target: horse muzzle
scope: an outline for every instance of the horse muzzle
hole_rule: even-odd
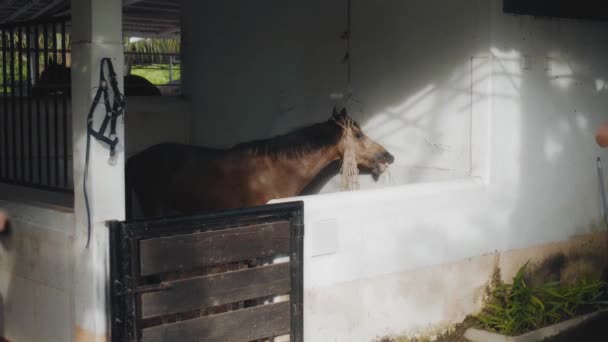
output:
[[[393,155],[391,153],[387,152],[386,152],[382,154],[381,158],[378,158],[378,162],[386,163],[387,164],[391,164],[393,163],[395,159]]]
[[[378,175],[382,173],[388,169],[388,165],[389,165],[393,163],[395,159],[393,155],[388,152],[385,152],[380,154],[375,158],[376,160],[375,165],[372,171],[375,175]]]

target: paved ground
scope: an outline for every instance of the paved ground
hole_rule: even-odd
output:
[[[543,340],[543,342],[608,342],[608,311],[598,317],[591,319],[580,325],[574,328],[564,332],[558,336]],[[438,337],[434,342],[470,342],[463,337],[465,330],[472,325],[472,320],[468,319],[462,323],[457,325],[455,330],[450,333]],[[428,342],[429,338],[415,339],[402,337],[400,338],[389,338],[381,339],[380,342]]]
[[[589,320],[576,327],[565,332],[556,337],[545,339],[544,342],[568,342],[572,341],[577,342],[590,342],[601,341],[603,342],[608,341],[608,312],[595,318]]]

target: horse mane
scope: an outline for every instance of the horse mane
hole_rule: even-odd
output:
[[[256,140],[235,145],[232,149],[235,151],[244,152],[253,155],[267,155],[273,157],[297,157],[309,152],[315,151],[326,146],[336,145],[342,137],[342,133],[343,129],[331,120],[319,123],[305,127],[296,129],[288,133],[271,138],[260,140]]]

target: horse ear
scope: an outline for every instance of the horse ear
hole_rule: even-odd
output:
[[[343,118],[347,117],[346,109],[344,108],[342,108],[340,112],[337,111],[336,107],[333,108],[332,116],[335,118]]]
[[[335,106],[333,107],[332,116],[334,117],[338,117],[338,113],[336,108]]]

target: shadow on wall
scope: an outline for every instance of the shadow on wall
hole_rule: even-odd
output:
[[[470,114],[477,111],[490,115],[489,184],[475,193],[432,195],[401,209],[375,207],[365,214],[356,213],[361,222],[351,222],[343,209],[334,214],[357,226],[369,225],[371,233],[340,235],[342,246],[356,247],[363,262],[343,261],[342,268],[360,269],[381,263],[423,266],[436,262],[549,243],[587,232],[594,218],[600,217],[595,155],[608,159],[608,153],[594,145],[593,130],[607,118],[608,98],[604,80],[608,79],[608,27],[606,23],[538,19],[501,14],[501,0],[448,2],[435,0],[423,2],[390,1],[374,2],[353,0],[353,86],[363,105],[362,112],[350,111],[371,138],[383,144],[397,159],[391,170],[391,185],[466,176],[472,163],[467,139],[471,134]],[[191,70],[190,77],[199,79],[198,94],[191,94],[196,112],[206,114],[196,118],[197,143],[229,145],[239,141],[272,136],[291,127],[324,120],[333,105],[328,95],[344,87],[344,67],[338,62],[345,49],[337,38],[345,25],[342,2],[309,1],[297,8],[269,0],[259,7],[239,1],[215,3],[199,13],[212,13],[214,17],[198,19],[205,27],[199,29],[207,52]],[[416,316],[441,318],[442,296],[417,301]],[[336,254],[313,265],[330,273],[349,251],[346,247]],[[330,191],[332,183],[312,185],[308,192]],[[359,301],[353,311],[365,312],[365,303]],[[476,285],[469,278],[462,288]],[[278,21],[270,20],[266,14],[282,18]],[[366,180],[361,187],[376,186]],[[431,309],[428,301],[438,304]]]
[[[391,168],[391,185],[466,176],[471,166],[470,146],[467,142],[471,135],[470,117],[475,110],[492,112],[490,158],[491,171],[488,209],[465,219],[473,238],[463,244],[481,241],[488,236],[509,249],[562,240],[597,229],[597,220],[602,214],[595,160],[598,155],[608,162],[608,154],[594,143],[594,131],[608,116],[608,48],[608,24],[588,21],[552,20],[502,14],[499,1],[483,5],[478,2],[469,2],[471,12],[459,16],[455,3],[435,8],[431,2],[414,11],[405,5],[354,1],[354,13],[366,13],[366,20],[355,20],[353,49],[354,87],[362,101],[366,115],[356,112],[351,114],[362,123],[367,133],[397,156],[397,165]],[[339,166],[333,165],[308,190],[307,194],[338,189],[330,183]],[[329,86],[317,92],[318,99],[331,90]],[[431,26],[423,24],[433,17],[448,19],[435,21]],[[361,183],[364,188],[378,186],[367,180]],[[484,104],[491,95],[491,105]],[[449,31],[458,27],[457,33]]]
[[[437,0],[415,3],[396,1],[375,2],[352,0],[352,86],[362,105],[350,109],[350,115],[361,123],[366,133],[396,156],[389,179],[376,183],[369,177],[362,177],[362,188],[468,177],[472,166],[470,142],[473,112],[491,113],[490,180],[486,210],[462,219],[462,224],[470,226],[471,245],[487,236],[509,248],[568,238],[574,231],[583,232],[600,214],[595,166],[595,155],[608,156],[594,145],[593,130],[606,117],[608,68],[607,27],[605,23],[564,20],[547,20],[503,14],[501,0],[448,2]],[[345,47],[339,36],[346,26],[345,2],[329,2],[318,0],[296,5],[275,1],[253,4],[243,1],[198,3],[204,18],[185,18],[184,54],[199,57],[184,80],[195,113],[205,113],[194,118],[195,142],[204,145],[227,146],[242,141],[273,136],[290,128],[324,120],[333,105],[329,94],[345,89],[346,68],[341,62]],[[335,163],[307,190],[307,194],[338,190]]]
[[[370,176],[362,177],[362,189],[417,182],[459,178],[467,175],[470,167],[469,126],[472,98],[471,90],[472,58],[487,47],[487,5],[479,5],[473,0],[458,3],[435,0],[414,5],[401,1],[372,2],[352,0],[352,86],[362,105],[349,108],[350,115],[360,122],[372,139],[377,140],[396,156],[396,163],[391,167],[390,177],[377,183]],[[253,5],[240,1],[200,5],[211,17],[190,22],[189,32],[205,44],[184,46],[185,54],[200,57],[190,69],[189,89],[195,113],[205,113],[195,118],[195,143],[212,146],[228,146],[242,141],[273,136],[291,128],[325,120],[334,104],[329,96],[346,88],[346,67],[341,62],[346,46],[339,36],[346,27],[346,2],[311,1],[297,6],[276,1]],[[320,187],[322,192],[337,191],[338,185],[335,178],[332,184]]]

